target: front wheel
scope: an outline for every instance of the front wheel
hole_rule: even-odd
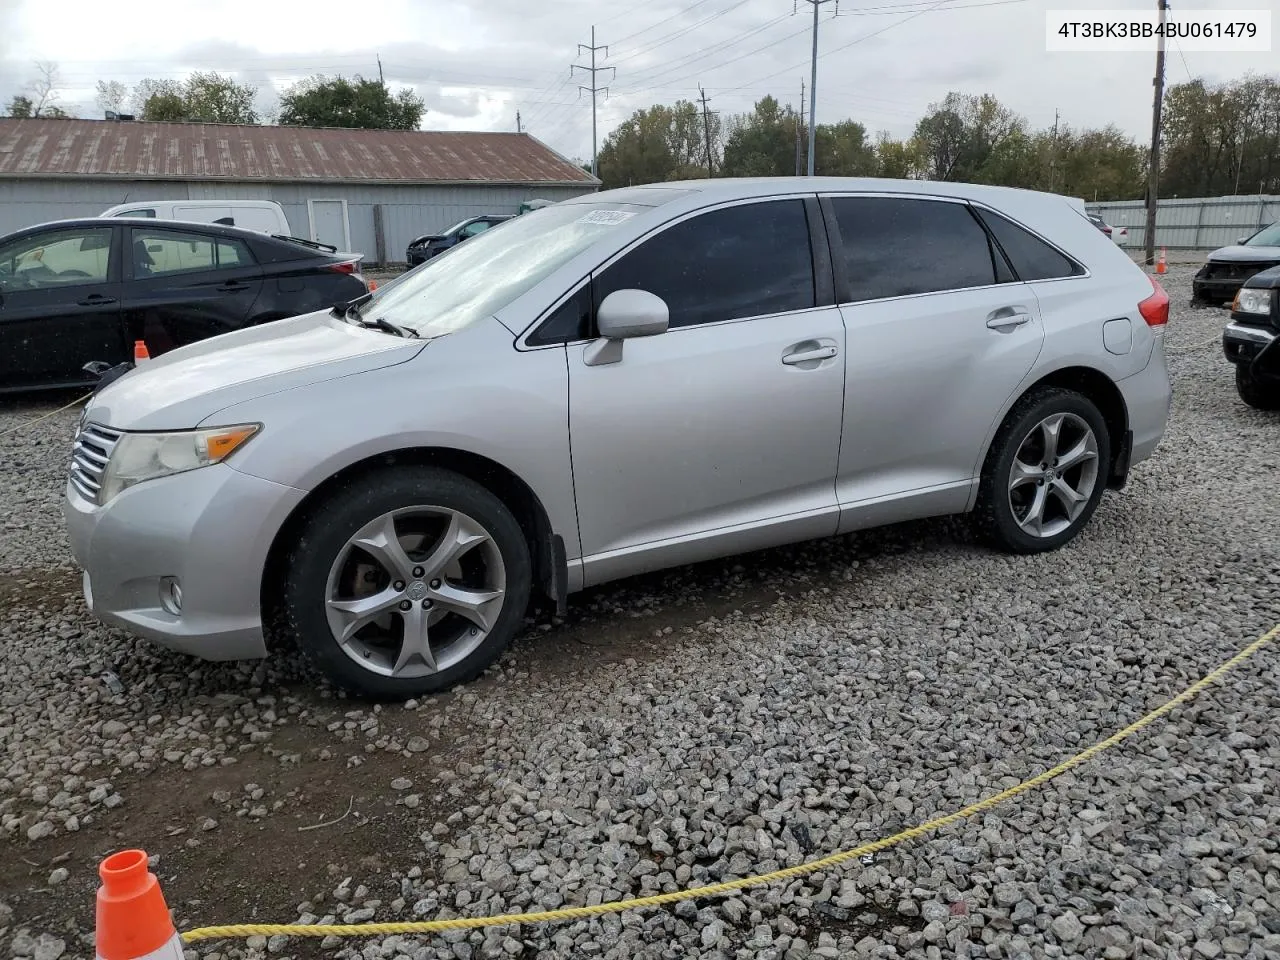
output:
[[[976,516],[981,531],[995,546],[1013,553],[1026,554],[1053,550],[1072,540],[1089,521],[1105,489],[1111,455],[1109,435],[1103,417],[1094,403],[1076,391],[1053,387],[1035,391],[1020,400],[1009,413],[996,436],[984,464]]]
[[[1280,410],[1280,381],[1264,382],[1255,377],[1246,363],[1236,364],[1236,385],[1238,394],[1245,404],[1255,409],[1266,411]]]
[[[498,658],[520,625],[528,603],[532,579],[529,552],[518,522],[497,496],[464,477],[441,469],[398,467],[350,482],[317,506],[304,523],[291,553],[284,581],[284,610],[301,647],[334,682],[358,695],[402,699],[442,691],[477,676]]]

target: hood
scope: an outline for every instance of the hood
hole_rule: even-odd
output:
[[[226,406],[305,385],[402,363],[420,352],[428,341],[403,339],[377,330],[364,329],[335,318],[327,310],[247,328],[194,343],[149,360],[102,389],[89,403],[87,417],[105,425],[126,430],[190,429]]]
[[[1275,266],[1259,272],[1244,282],[1243,286],[1252,289],[1275,289],[1280,288],[1280,266]]]
[[[1227,262],[1240,263],[1273,262],[1280,261],[1280,247],[1274,246],[1256,246],[1232,245],[1212,251],[1208,256],[1209,262]]]
[[[444,235],[424,235],[414,239],[409,246],[419,246],[433,241],[437,241],[445,239]]]

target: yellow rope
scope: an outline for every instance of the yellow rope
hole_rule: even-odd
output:
[[[186,943],[219,938],[284,935],[312,937],[341,937],[407,935],[518,924],[535,924],[578,919],[664,905],[697,898],[710,897],[807,875],[923,836],[963,820],[1047,783],[1134,735],[1208,687],[1280,635],[1280,624],[1211,672],[1135,722],[1054,767],[1016,785],[962,809],[884,838],[805,863],[764,874],[689,889],[587,906],[571,907],[547,911],[428,921],[314,925],[284,924],[245,924],[212,926],[189,930],[181,936]]]
[[[21,431],[66,410],[83,403],[92,397],[92,393],[75,400],[63,406],[26,421],[16,426],[0,432],[0,437],[4,437]]]

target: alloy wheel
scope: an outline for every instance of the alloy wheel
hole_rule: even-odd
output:
[[[382,514],[349,537],[330,568],[325,594],[327,623],[340,648],[362,668],[387,677],[415,678],[445,670],[464,660],[485,640],[501,612],[506,589],[506,570],[496,542],[480,523],[463,513],[443,507],[415,506]]]
[[[1043,419],[1027,433],[1015,454],[1008,480],[1009,503],[1018,526],[1031,537],[1044,538],[1057,536],[1072,526],[1089,504],[1099,478],[1099,456],[1097,436],[1084,418],[1072,413],[1057,413]]]

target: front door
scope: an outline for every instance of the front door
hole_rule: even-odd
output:
[[[0,245],[0,389],[87,383],[95,379],[82,369],[89,362],[102,361],[115,365],[128,357],[121,321],[121,286],[117,228],[107,225],[43,230]]]
[[[1017,280],[966,203],[906,197],[834,197],[829,200],[839,231],[848,286],[841,308],[847,331],[845,412],[837,492],[844,511],[841,531],[917,515],[965,510],[993,421],[1033,367],[1045,338],[1038,300],[1030,286]]]
[[[619,361],[589,366],[582,343],[568,346],[571,448],[586,585],[655,568],[834,533],[836,516],[834,483],[842,413],[844,328],[837,307],[818,304],[804,200],[788,198],[726,207],[689,217],[649,238],[594,275],[592,297],[595,308],[613,290],[639,288],[660,296],[668,305],[671,323],[666,334],[624,341]]]
[[[143,339],[154,356],[172,349],[245,326],[263,286],[263,274],[243,240],[148,224],[129,228],[129,261],[132,280],[126,285],[125,320],[130,339]]]

